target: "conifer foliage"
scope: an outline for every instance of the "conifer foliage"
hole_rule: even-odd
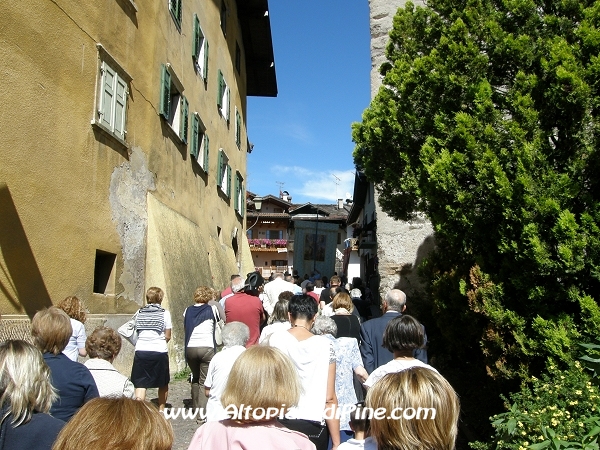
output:
[[[436,235],[436,250],[422,266],[436,323],[443,339],[437,340],[447,356],[478,364],[494,379],[518,381],[526,378],[537,368],[542,370],[547,357],[567,362],[574,360],[575,341],[590,340],[600,331],[600,313],[597,303],[600,291],[600,2],[587,0],[427,0],[427,7],[416,7],[409,3],[397,12],[387,51],[387,61],[381,68],[384,84],[353,130],[355,164],[377,185],[381,207],[394,218],[409,220],[421,211],[431,219]]]

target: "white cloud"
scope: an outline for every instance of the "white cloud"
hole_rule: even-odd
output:
[[[338,171],[322,171],[317,168],[311,168],[296,166],[282,166],[279,165],[270,167],[271,172],[275,174],[279,175],[279,180],[285,183],[282,189],[288,191],[291,195],[295,204],[308,202],[317,203],[334,203],[340,198],[346,200],[346,193],[352,193],[354,189],[354,170]]]

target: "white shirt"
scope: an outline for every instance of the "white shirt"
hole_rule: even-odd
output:
[[[293,283],[288,282],[281,278],[276,278],[270,282],[265,285],[264,290],[265,298],[263,302],[263,307],[267,312],[270,316],[273,312],[274,306],[278,302],[280,294],[285,291],[290,291],[295,294],[298,294],[302,292],[301,287]]]
[[[205,320],[195,327],[190,337],[187,347],[208,347],[213,348],[214,346],[213,338],[214,322],[212,318]],[[205,306],[205,304],[195,304],[191,307],[198,307]],[[216,307],[211,307],[212,313],[214,317],[215,311]],[[183,313],[184,319],[187,308]]]
[[[210,361],[204,386],[210,390],[206,408],[207,422],[223,420],[228,418],[224,408],[221,402],[221,396],[224,390],[228,377],[233,365],[239,356],[245,351],[245,347],[241,346],[234,346],[232,347],[226,347],[213,356],[212,360]]]
[[[98,389],[100,397],[118,397],[135,398],[134,391],[134,387],[131,381],[125,376],[118,372],[110,362],[99,358],[93,358],[86,361],[84,365],[89,369]]]
[[[73,361],[77,362],[80,348],[85,348],[85,343],[87,338],[85,330],[84,324],[77,320],[70,318],[70,320],[73,331],[68,343],[62,353],[69,357]]]
[[[172,328],[172,322],[170,312],[165,310],[164,313],[164,328],[160,334],[152,330],[143,330],[138,333],[138,340],[135,347],[135,351],[151,351],[163,353],[168,353],[166,338],[165,337],[165,330]]]
[[[274,332],[282,330],[287,330],[291,328],[291,325],[289,321],[283,322],[274,322],[271,324],[264,327],[261,333],[259,340],[259,344],[268,343],[269,338]]]
[[[269,345],[277,348],[290,357],[297,369],[302,387],[302,393],[298,405],[290,409],[286,417],[292,419],[302,419],[324,423],[324,416],[326,404],[328,374],[331,355],[335,363],[335,355],[330,341],[324,336],[313,336],[305,340],[299,341],[288,331],[277,331],[270,336]]]
[[[396,373],[412,367],[424,367],[437,372],[437,370],[431,366],[417,359],[404,360],[398,359],[394,359],[388,363],[379,367],[372,372],[364,383],[365,388],[369,388],[386,375],[392,373]]]
[[[377,450],[377,446],[375,441],[372,437],[368,437],[364,440],[359,440],[352,438],[347,441],[342,443],[338,446],[338,450],[356,450],[360,449],[369,450]]]

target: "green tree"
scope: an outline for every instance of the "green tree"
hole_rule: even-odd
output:
[[[437,247],[422,266],[439,334],[438,352],[450,366],[459,361],[498,380],[521,380],[542,369],[547,356],[566,363],[572,362],[574,342],[598,335],[599,312],[596,300],[600,289],[600,120],[600,2],[584,0],[429,0],[426,7],[415,7],[409,3],[397,12],[387,51],[387,62],[382,65],[383,85],[353,130],[355,164],[377,185],[380,205],[390,216],[408,221],[418,212],[426,213],[434,226]]]

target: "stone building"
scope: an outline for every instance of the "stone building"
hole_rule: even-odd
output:
[[[253,266],[244,230],[246,161],[250,144],[246,132],[247,96],[277,96],[277,89],[267,0],[172,0],[161,2],[142,0],[100,0],[88,3],[71,0],[24,0],[4,4],[2,20],[0,114],[0,310],[3,317],[0,338],[27,335],[28,320],[36,311],[73,294],[79,297],[90,312],[89,328],[105,323],[116,328],[144,303],[145,289],[156,285],[165,289],[165,305],[174,318],[172,368],[182,367],[182,314],[198,284],[223,289],[232,273],[250,271]]]
[[[376,271],[379,275],[379,279],[370,280],[372,287],[382,295],[391,288],[397,287],[406,291],[409,297],[418,290],[420,285],[416,269],[421,260],[434,246],[432,225],[427,218],[421,217],[412,222],[398,221],[394,220],[382,211],[377,200],[377,192],[371,183],[370,187],[374,200],[374,211],[373,218],[367,217],[367,224],[375,235],[376,243]],[[406,5],[406,0],[369,0],[371,43],[371,98],[375,97],[382,83],[382,77],[379,71],[381,64],[386,61],[385,52],[393,22],[393,18],[398,8]],[[417,6],[424,3],[417,0],[412,2]],[[360,209],[362,205],[358,205],[355,198],[355,206]],[[367,203],[365,210],[371,209]],[[372,220],[377,223],[368,225]]]

